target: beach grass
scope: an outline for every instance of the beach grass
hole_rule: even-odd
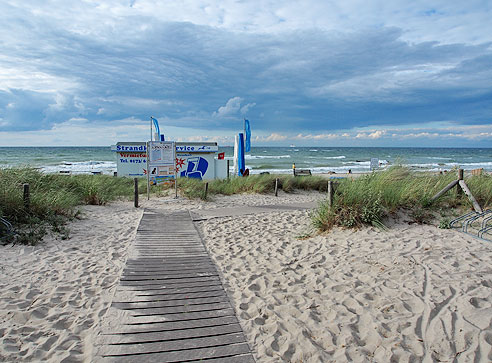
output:
[[[34,244],[50,231],[57,232],[63,237],[67,237],[68,231],[63,227],[66,221],[77,216],[79,212],[77,206],[84,204],[103,205],[110,201],[120,198],[128,198],[132,196],[133,190],[133,180],[126,178],[116,178],[104,175],[80,175],[70,176],[54,174],[46,174],[31,168],[9,168],[0,170],[0,216],[10,222],[15,228],[16,234],[6,235],[5,230],[0,230],[1,239],[19,243]],[[25,205],[23,195],[23,184],[29,184],[30,195],[29,206]],[[145,193],[145,188],[141,191]]]
[[[53,232],[64,238],[68,238],[69,232],[65,227],[66,221],[77,217],[79,213],[78,206],[86,204],[102,205],[117,199],[132,199],[134,191],[134,183],[132,178],[117,178],[106,175],[72,175],[46,174],[31,168],[9,168],[0,170],[0,216],[14,225],[15,233],[8,234],[0,225],[0,239],[4,242],[35,244],[48,233]],[[378,172],[355,178],[340,179],[337,183],[332,206],[326,201],[321,203],[319,208],[312,215],[313,224],[320,230],[328,230],[334,226],[357,227],[364,225],[382,226],[384,219],[403,209],[417,222],[422,223],[432,218],[433,214],[440,211],[443,218],[449,218],[449,210],[471,208],[471,204],[465,195],[457,196],[454,188],[431,204],[431,197],[458,177],[455,172],[439,175],[413,172],[403,167],[396,166],[384,171]],[[178,180],[178,188],[184,197],[206,199],[218,194],[227,195],[245,193],[273,194],[277,178],[279,190],[286,192],[301,190],[327,191],[328,180],[320,176],[295,177],[291,175],[279,175],[265,174],[246,177],[233,177],[229,179],[205,181],[183,178]],[[492,207],[492,175],[483,175],[464,178],[481,207]],[[30,201],[28,209],[23,201],[23,186],[26,182],[30,188]],[[169,192],[169,186],[161,186],[150,189],[153,195],[164,195]],[[140,178],[139,193],[146,194],[146,178]],[[208,182],[207,196],[205,194],[205,186]]]
[[[235,177],[228,179],[219,180],[203,181],[196,179],[178,179],[178,187],[181,191],[183,195],[189,198],[196,198],[205,199],[205,183],[208,183],[208,190],[207,197],[217,194],[228,195],[244,193],[256,193],[265,194],[274,192],[276,179],[278,179],[278,189],[287,192],[291,192],[295,190],[314,190],[322,192],[326,192],[327,188],[327,179],[320,176],[298,177],[294,177],[290,175],[278,175],[265,174],[261,175],[251,175],[247,177]]]
[[[331,207],[327,201],[323,202],[313,216],[313,224],[321,231],[329,230],[335,226],[348,227],[359,227],[365,225],[383,226],[383,220],[403,210],[417,223],[424,223],[433,218],[435,213],[439,212],[445,217],[453,210],[472,209],[472,204],[464,194],[457,196],[455,188],[449,191],[434,202],[431,201],[432,197],[452,181],[457,179],[457,172],[451,172],[444,174],[434,174],[414,172],[405,167],[395,166],[385,171],[377,172],[354,179],[345,179],[337,185]],[[492,176],[489,175],[466,177],[465,181],[482,207],[490,207],[492,203]]]

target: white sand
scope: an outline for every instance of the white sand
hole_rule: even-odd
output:
[[[358,362],[421,361],[492,361],[492,244],[478,240],[455,231],[441,230],[433,226],[408,225],[403,223],[392,226],[388,233],[369,227],[359,231],[338,230],[327,235],[303,240],[295,237],[303,234],[309,222],[307,212],[281,212],[256,217],[248,216],[200,222],[206,243],[214,259],[222,270],[239,317],[259,362],[307,362],[350,361]]]
[[[211,219],[197,223],[208,249],[223,275],[225,284],[258,362],[401,361],[492,361],[492,245],[457,232],[433,227],[398,223],[386,232],[368,228],[357,231],[337,230],[329,234],[306,239],[297,238],[310,230],[308,211],[272,211],[259,214]],[[72,223],[72,239],[68,241],[49,241],[37,247],[1,247],[0,270],[0,360],[11,361],[90,361],[94,337],[109,304],[142,211],[133,209],[131,203],[120,203],[107,207],[86,207],[88,219]],[[169,210],[192,210],[308,202],[321,198],[317,192],[288,195],[282,193],[279,197],[255,195],[218,197],[212,202],[160,199],[142,202],[144,206]]]

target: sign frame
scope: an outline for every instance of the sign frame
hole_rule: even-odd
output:
[[[175,192],[175,198],[177,198],[177,183],[176,160],[176,143],[173,141],[146,141],[147,157],[147,199],[150,200],[150,179],[151,169],[155,167],[158,171],[162,167],[173,167],[173,172]]]

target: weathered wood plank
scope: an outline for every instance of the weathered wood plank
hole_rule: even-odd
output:
[[[194,292],[188,293],[182,293],[172,294],[157,296],[134,296],[131,301],[127,300],[125,296],[118,295],[118,293],[115,294],[113,304],[118,303],[126,303],[135,304],[147,302],[153,302],[176,301],[188,299],[196,299],[218,297],[223,297],[227,298],[227,296],[223,290],[224,289],[219,289],[215,291]]]
[[[172,306],[160,308],[153,308],[130,310],[131,316],[134,317],[154,315],[160,315],[179,314],[191,312],[195,312],[216,310],[220,310],[229,309],[231,306],[229,302],[225,303],[218,302],[220,303],[214,303],[194,305],[190,304],[181,306]]]
[[[210,263],[210,258],[203,258],[203,255],[199,256],[195,256],[191,257],[189,256],[185,256],[180,258],[158,257],[150,257],[146,258],[142,257],[139,261],[128,261],[129,265],[135,265],[158,264],[181,265],[187,265],[195,263]]]
[[[128,318],[130,320],[123,320],[122,318],[122,323],[130,325],[138,324],[159,323],[169,322],[184,321],[213,318],[231,316],[235,316],[235,311],[231,308],[226,309],[210,310],[202,311],[186,312],[174,314],[158,315],[150,315],[136,316],[134,315]]]
[[[225,303],[229,301],[226,295],[215,297],[203,297],[180,299],[164,301],[142,302],[113,302],[112,305],[113,307],[124,310],[140,310],[158,308],[163,308],[184,306],[209,304],[216,303]]]
[[[181,359],[185,360],[184,358],[187,350],[195,350],[199,348],[218,347],[226,345],[238,344],[244,342],[244,337],[242,333],[230,333],[232,334],[219,335],[207,337],[203,337],[192,339],[177,339],[173,340],[144,343],[127,344],[107,345],[99,346],[98,355],[105,356],[122,356],[132,354],[174,352],[179,351],[183,354]]]
[[[217,272],[216,268],[210,264],[208,266],[198,267],[194,268],[189,266],[183,267],[185,266],[173,267],[175,268],[165,266],[148,268],[142,268],[144,267],[138,268],[128,267],[124,269],[124,274],[152,274],[156,273],[177,274],[188,271],[199,272],[206,272],[213,271]]]
[[[104,332],[104,334],[136,334],[159,331],[168,331],[189,329],[220,326],[235,324],[239,324],[236,316],[225,316],[223,317],[211,317],[207,318],[177,321],[155,322],[155,323],[119,325],[120,326]]]
[[[201,282],[206,282],[219,280],[217,276],[202,276],[204,277],[196,276],[198,277],[174,278],[170,277],[152,280],[144,281],[146,282],[140,281],[136,281],[132,280],[128,281],[124,280],[120,280],[120,284],[123,286],[146,286],[155,285],[178,284],[183,284]]]
[[[152,285],[144,286],[132,285],[126,286],[120,285],[117,289],[124,291],[124,290],[139,291],[139,293],[152,293],[157,291],[164,292],[170,291],[174,290],[178,288],[205,288],[218,286],[222,286],[220,280],[212,280],[210,281],[200,282],[180,283],[170,283],[158,285]]]
[[[241,343],[239,344],[235,344],[202,348],[185,351],[176,351],[137,355],[129,355],[105,357],[99,361],[102,363],[160,363],[167,362],[165,363],[192,362],[199,362],[204,360],[208,363],[210,358],[223,359],[221,363],[225,362],[238,363],[250,363],[255,362],[249,352],[249,346],[245,343]]]
[[[206,293],[211,292],[209,293],[214,293],[218,291],[224,291],[220,281],[216,284],[208,285],[197,287],[187,287],[179,288],[181,287],[171,288],[166,289],[152,290],[136,291],[135,296],[137,297],[141,296],[142,297],[161,297],[166,298],[164,297],[172,296],[178,294],[185,294],[189,293],[193,294]]]
[[[152,342],[165,341],[174,341],[180,339],[202,338],[207,337],[237,333],[242,333],[242,327],[238,324],[231,324],[227,325],[222,325],[207,327],[195,327],[186,329],[161,331],[143,332],[136,334],[114,334],[100,335],[95,345],[113,344],[128,344]]]
[[[195,272],[191,272],[171,274],[165,274],[157,273],[153,275],[149,274],[125,274],[122,276],[120,281],[141,281],[167,279],[184,279],[188,278],[201,277],[216,276],[219,274],[215,271],[199,271]]]

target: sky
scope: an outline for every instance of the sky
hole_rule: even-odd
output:
[[[492,147],[492,2],[488,0],[413,0],[351,0],[219,1],[185,0],[178,1],[136,0],[116,1],[0,0],[0,146],[105,146],[121,141],[145,141],[149,139],[150,116],[156,117],[167,140],[186,141],[215,141],[222,145],[232,145],[235,134],[242,131],[244,117],[251,121],[252,145],[341,146]]]

